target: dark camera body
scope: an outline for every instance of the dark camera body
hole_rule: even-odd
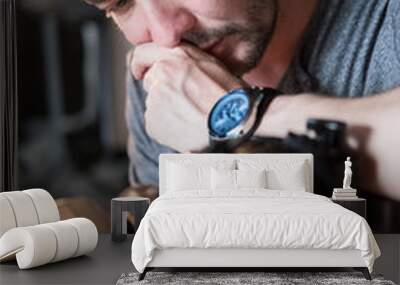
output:
[[[307,122],[307,134],[297,134],[290,132],[285,138],[265,137],[260,137],[254,136],[246,140],[237,142],[233,141],[219,142],[214,143],[205,151],[216,153],[311,153],[314,157],[314,193],[327,196],[331,196],[333,187],[341,187],[343,182],[344,162],[347,156],[352,156],[353,162],[356,158],[345,146],[344,142],[346,126],[343,122],[317,119],[309,119]]]

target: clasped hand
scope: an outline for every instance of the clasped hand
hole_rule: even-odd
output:
[[[207,146],[209,142],[208,139],[207,120],[209,112],[218,99],[229,91],[244,85],[245,83],[230,72],[216,59],[210,55],[192,46],[186,44],[172,48],[161,47],[149,42],[136,47],[134,51],[130,67],[133,75],[137,80],[143,80],[143,85],[148,94],[146,99],[145,126],[147,133],[159,143],[170,147],[180,152],[198,151]]]

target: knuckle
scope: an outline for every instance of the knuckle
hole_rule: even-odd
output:
[[[141,55],[142,46],[136,46],[130,50],[127,56],[127,58],[131,64],[137,62],[137,57],[138,59]]]
[[[141,54],[142,52],[143,49],[144,51],[146,47],[144,46],[146,45],[135,45],[131,50],[133,56],[136,56]]]
[[[157,73],[165,69],[166,63],[166,61],[164,60],[160,60],[156,62],[155,62],[151,68],[151,70],[155,73]]]
[[[155,74],[160,80],[164,79],[165,75],[170,73],[171,71],[172,73],[173,66],[173,62],[172,62],[168,60],[164,59],[155,63],[152,68],[153,74]]]
[[[132,57],[130,60],[130,62],[128,66],[128,67],[133,75],[138,79],[139,74],[141,69],[140,66],[135,58],[136,57]]]
[[[190,56],[188,52],[185,47],[181,46],[177,46],[179,47],[174,47],[173,49],[173,53],[178,56],[183,58],[184,59],[190,59]]]

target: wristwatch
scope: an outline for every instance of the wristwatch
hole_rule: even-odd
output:
[[[279,91],[271,88],[253,87],[245,87],[232,90],[217,101],[217,102],[213,107],[208,118],[208,127],[211,145],[216,143],[231,142],[235,144],[238,144],[250,138],[256,131],[268,107],[276,96],[283,94]]]

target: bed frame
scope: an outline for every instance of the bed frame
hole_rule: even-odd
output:
[[[371,280],[371,276],[359,250],[340,250],[318,249],[243,249],[234,248],[230,249],[196,249],[172,248],[170,249],[159,249],[155,251],[153,259],[139,276],[139,280],[143,280],[147,272],[156,268],[200,268],[213,270],[219,268],[228,268],[237,271],[244,271],[256,268],[262,269],[269,268],[311,268],[352,268],[362,272],[367,280]],[[161,195],[166,191],[165,187],[166,183],[166,167],[167,161],[171,161],[185,159],[201,161],[229,160],[255,158],[277,160],[304,160],[308,166],[308,186],[306,191],[313,193],[313,156],[310,154],[161,154],[159,161],[159,190]]]

